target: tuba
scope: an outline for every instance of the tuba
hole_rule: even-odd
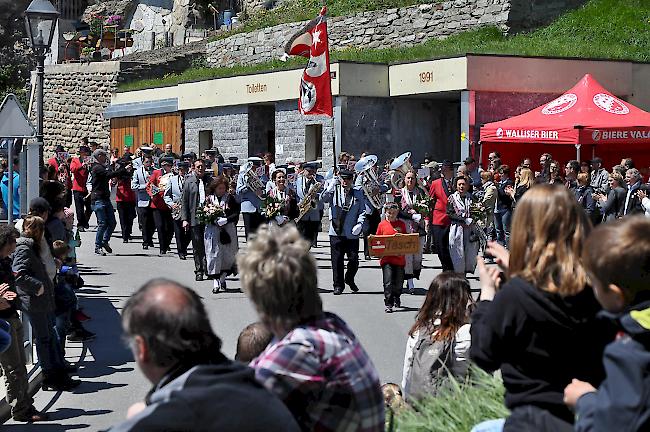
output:
[[[371,204],[376,209],[381,209],[385,202],[385,197],[381,190],[381,184],[374,168],[377,163],[377,156],[373,155],[367,155],[356,162],[354,169],[361,178],[361,186],[364,193]]]
[[[265,194],[265,185],[259,177],[256,172],[253,162],[248,162],[243,168],[244,178],[246,185],[258,198],[263,199]]]
[[[394,159],[390,166],[390,170],[388,174],[390,182],[393,188],[400,189],[404,187],[405,183],[405,177],[407,173],[413,169],[410,160],[411,152],[406,152]]]

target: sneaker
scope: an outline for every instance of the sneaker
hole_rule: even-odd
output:
[[[393,307],[391,306],[386,306],[385,308],[385,312],[388,313],[392,313],[393,311]]]
[[[195,278],[196,281],[203,281],[204,279],[204,277],[202,273],[196,273]]]
[[[100,247],[96,247],[95,250],[95,254],[102,256],[106,256],[106,252]]]
[[[333,290],[333,295],[341,295],[343,291],[343,288],[338,287],[334,287]]]
[[[107,253],[113,253],[113,251],[109,244],[109,242],[104,242],[103,246],[104,250],[106,250]]]
[[[143,244],[142,247],[143,250],[148,250],[149,246],[148,244]]]
[[[83,328],[79,328],[72,331],[67,337],[67,341],[82,342],[89,341],[95,339],[96,335],[93,333]]]
[[[129,242],[128,238],[124,238],[123,241],[123,243],[128,243]]]

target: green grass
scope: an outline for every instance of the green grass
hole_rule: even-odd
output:
[[[453,381],[448,388],[443,388],[437,396],[431,397],[420,402],[414,408],[404,408],[396,414],[394,430],[402,432],[468,432],[475,425],[486,420],[502,418],[507,416],[508,412],[503,403],[504,388],[501,379],[476,368],[471,369],[471,378],[466,382],[460,383]]]
[[[332,51],[331,61],[341,60],[388,63],[420,60],[471,53],[612,59],[650,62],[650,0],[592,0],[583,7],[567,13],[548,26],[529,33],[506,36],[497,27],[488,27],[451,36],[443,40],[431,40],[413,47],[370,50],[361,48]],[[121,91],[171,85],[183,82],[238,75],[248,73],[294,68],[304,64],[304,59],[293,59],[286,63],[278,61],[230,68],[192,68],[180,74],[169,75],[159,79],[137,81],[120,85]]]

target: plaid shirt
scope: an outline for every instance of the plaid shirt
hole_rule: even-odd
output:
[[[322,431],[384,431],[384,404],[378,374],[367,354],[351,330],[341,318],[331,313],[324,313],[321,317],[301,325],[290,332],[281,340],[270,345],[251,365],[256,371],[256,379],[282,400],[292,412],[303,430]]]

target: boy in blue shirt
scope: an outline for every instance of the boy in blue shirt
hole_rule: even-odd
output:
[[[591,384],[574,379],[565,389],[565,403],[570,407],[575,407],[576,416],[575,431],[646,431],[650,429],[650,304],[650,219],[638,215],[602,225],[593,231],[584,246],[584,261],[596,297],[608,314],[616,318],[622,329],[615,341],[606,346],[603,361],[607,377],[596,390]]]

